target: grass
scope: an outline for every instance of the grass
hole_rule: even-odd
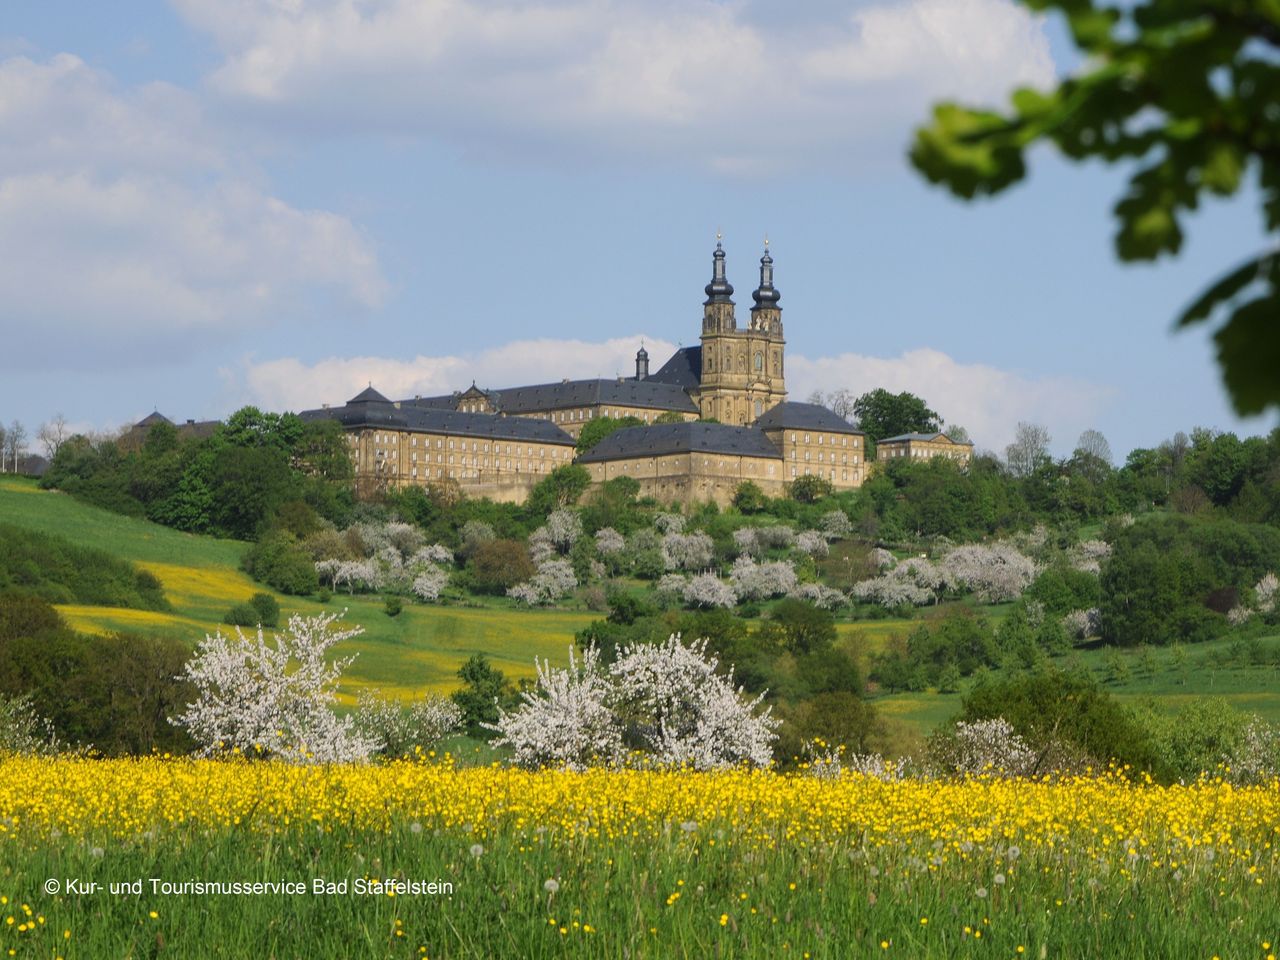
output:
[[[358,654],[344,677],[342,700],[349,703],[361,689],[375,687],[394,697],[408,698],[428,692],[443,693],[457,687],[456,670],[474,653],[485,653],[498,668],[515,678],[534,676],[534,657],[564,662],[574,634],[598,615],[587,612],[519,610],[504,600],[481,606],[453,607],[407,604],[399,617],[389,618],[379,597],[335,595],[329,604],[276,594],[284,616],[347,609],[345,621],[363,626],[365,633],[337,649],[338,655]],[[174,609],[167,614],[121,608],[68,605],[58,608],[73,628],[89,633],[140,632],[179,639],[193,646],[207,633],[231,629],[220,622],[229,608],[258,592],[273,592],[238,569],[245,543],[183,533],[143,520],[125,517],[88,505],[56,491],[43,491],[29,478],[0,476],[0,518],[18,526],[60,534],[78,543],[105,550],[158,576]]]

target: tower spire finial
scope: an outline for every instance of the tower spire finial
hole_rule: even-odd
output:
[[[722,244],[722,233],[717,229],[717,239],[716,248],[713,254],[713,279],[704,289],[708,297],[706,303],[731,302],[733,287],[727,280],[725,265],[726,256]]]

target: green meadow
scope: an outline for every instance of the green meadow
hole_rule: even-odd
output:
[[[374,688],[403,699],[427,692],[444,693],[456,687],[455,670],[474,653],[483,653],[510,677],[533,677],[535,657],[563,663],[576,632],[601,615],[581,609],[529,610],[502,598],[468,601],[466,605],[430,605],[407,603],[399,617],[387,616],[380,597],[336,594],[328,604],[276,594],[284,614],[347,609],[346,621],[362,626],[365,633],[344,645],[338,653],[359,655],[344,677],[342,699],[349,703],[361,689]],[[179,638],[193,647],[205,634],[226,628],[220,621],[229,607],[259,591],[271,592],[238,569],[245,543],[188,534],[90,506],[59,492],[43,491],[31,479],[0,476],[0,521],[56,534],[129,560],[159,577],[173,608],[170,612],[73,605],[58,608],[72,626],[86,632],[141,632]],[[1196,695],[1217,695],[1238,708],[1280,721],[1280,635],[1230,638],[1188,647],[1122,651],[1087,646],[1055,659],[1060,666],[1091,671],[1113,693],[1127,701],[1173,711]],[[960,707],[961,695],[927,691],[872,695],[885,716],[923,732],[951,718]],[[844,620],[837,624],[840,641],[866,665],[893,637],[907,635],[921,619],[939,614],[939,608],[924,608],[915,619]],[[978,607],[980,614],[999,620],[1009,607]]]
[[[456,686],[455,670],[474,653],[485,653],[495,665],[513,677],[534,676],[534,657],[565,661],[574,634],[598,615],[580,611],[550,611],[517,609],[505,599],[468,607],[406,604],[400,616],[389,618],[379,597],[336,594],[328,604],[277,594],[283,614],[347,610],[346,621],[363,626],[364,633],[338,649],[339,655],[358,654],[344,677],[344,700],[366,688],[378,688],[391,696],[408,697],[427,692],[444,693]],[[228,608],[258,592],[272,592],[238,569],[245,543],[188,534],[93,507],[57,491],[43,491],[29,478],[0,477],[0,520],[58,535],[129,560],[158,576],[173,607],[171,612],[74,605],[58,607],[71,626],[84,632],[140,632],[179,638],[194,646],[208,632],[234,629],[220,624]]]

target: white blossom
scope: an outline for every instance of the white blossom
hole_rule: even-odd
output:
[[[626,759],[628,745],[642,750],[652,762],[670,766],[689,765],[699,769],[715,769],[746,762],[765,767],[771,762],[771,745],[777,723],[766,710],[758,714],[761,697],[748,702],[728,677],[717,674],[717,660],[705,656],[705,641],[685,647],[674,635],[664,644],[622,648],[617,661],[606,672],[594,647],[587,649],[580,662],[571,650],[568,669],[553,668],[546,662],[537,663],[537,688],[522,695],[523,703],[512,712],[500,711],[498,722],[490,727],[500,734],[494,743],[512,747],[515,762],[524,766],[555,766],[578,770],[595,763],[615,764]]]
[[[880,576],[862,581],[854,585],[853,594],[860,599],[876,602],[889,610],[904,605],[918,606],[936,602],[939,594],[949,585],[946,572],[926,559],[913,558],[903,561]]]
[[[582,534],[582,520],[576,511],[561,508],[556,510],[549,514],[545,527],[548,537],[555,548],[562,553],[568,553],[573,545]]]
[[[948,772],[963,776],[990,774],[1016,777],[1030,774],[1036,760],[1036,753],[1005,719],[999,718],[969,722],[958,722],[949,736],[936,737],[932,743],[934,758]]]
[[[682,533],[685,526],[685,519],[682,515],[673,513],[657,513],[654,518],[654,526],[661,532],[665,534],[674,533]]]
[[[797,586],[797,578],[794,568],[786,561],[757,564],[751,557],[743,555],[734,562],[730,577],[733,591],[739,600],[748,599],[764,599],[785,595]]]
[[[335,645],[363,633],[362,628],[331,630],[342,614],[326,614],[310,617],[292,616],[285,631],[275,635],[273,644],[265,639],[261,628],[251,637],[237,629],[235,638],[226,638],[220,632],[204,638],[195,655],[185,666],[183,676],[194,684],[198,698],[172,721],[186,729],[206,756],[236,750],[248,756],[263,755],[302,763],[330,763],[364,761],[383,744],[356,729],[351,716],[339,718],[332,709],[338,678],[355,656],[326,661],[327,652]]]
[[[675,634],[663,644],[622,647],[610,672],[617,686],[617,711],[645,748],[661,765],[689,765],[702,771],[748,762],[759,767],[771,765],[771,748],[778,722],[766,710],[757,714],[764,694],[749,701],[732,683],[732,669],[726,677],[717,673],[718,660],[706,655],[706,641],[696,641],[686,647]]]
[[[853,529],[852,524],[847,514],[841,510],[833,510],[823,515],[819,522],[819,529],[826,538],[832,541],[845,538],[851,535]]]
[[[763,553],[763,549],[756,537],[755,527],[743,527],[734,531],[732,536],[736,548],[740,554],[758,556]]]
[[[532,605],[539,605],[549,603],[572,592],[579,585],[571,561],[564,559],[543,560],[538,566],[536,573],[532,579],[508,589],[507,595],[519,601]]]
[[[462,711],[452,700],[438,696],[428,696],[417,700],[406,706],[382,696],[379,690],[365,690],[358,697],[354,717],[356,728],[368,737],[378,739],[382,744],[382,752],[389,756],[398,757],[411,753],[415,748],[429,747],[457,729],[462,722]]]
[[[968,545],[959,547],[946,554],[940,565],[947,581],[956,586],[970,590],[981,603],[998,603],[1015,599],[1033,582],[1039,571],[1037,564],[1009,544],[997,543],[990,545]]]
[[[453,551],[441,544],[435,543],[419,549],[412,557],[409,563],[412,567],[427,564],[451,564],[455,561]]]
[[[871,550],[869,554],[869,559],[877,568],[882,570],[894,567],[897,563],[897,559],[888,549],[878,547]]]
[[[623,536],[616,530],[610,527],[604,527],[597,531],[595,538],[597,551],[602,556],[609,556],[621,553],[625,550],[626,542]]]
[[[1091,573],[1098,574],[1101,568],[1101,562],[1111,556],[1111,546],[1106,541],[1094,539],[1081,542],[1073,546],[1069,552],[1069,561],[1075,569]]]
[[[736,605],[737,599],[733,589],[714,575],[707,573],[692,577],[685,586],[682,595],[685,602],[689,605],[710,608],[730,608]]]
[[[449,582],[449,575],[447,571],[435,565],[429,565],[418,573],[413,580],[411,589],[415,596],[422,600],[432,602],[438,600],[441,593]]]
[[[714,558],[714,543],[709,535],[702,531],[686,534],[672,532],[664,535],[661,542],[661,548],[665,565],[668,570],[692,570],[708,567]]]
[[[677,573],[666,573],[658,580],[655,586],[655,591],[660,595],[671,597],[682,597],[690,579],[685,575]]]
[[[540,565],[556,556],[558,552],[548,529],[544,526],[538,528],[529,536],[528,541],[530,556],[535,565]]]
[[[763,549],[782,549],[789,548],[793,543],[795,536],[794,529],[783,523],[755,528],[756,538]]]
[[[1071,611],[1063,617],[1062,624],[1069,634],[1077,639],[1084,639],[1099,635],[1101,628],[1101,612],[1097,607],[1084,610]]]
[[[1226,615],[1229,624],[1233,626],[1239,626],[1247,622],[1251,617],[1253,612],[1248,606],[1239,604],[1230,609]]]
[[[805,583],[798,585],[790,591],[789,596],[808,602],[821,609],[830,610],[838,609],[848,601],[845,594],[839,590],[817,583]]]
[[[1277,602],[1280,598],[1280,578],[1273,572],[1265,575],[1255,586],[1255,600],[1257,610],[1262,613],[1269,613],[1274,610]]]
[[[510,713],[500,708],[497,723],[486,726],[500,734],[493,743],[512,747],[516,764],[529,767],[554,766],[580,770],[593,763],[608,764],[617,762],[624,754],[621,722],[613,709],[614,683],[601,665],[597,649],[593,646],[585,650],[580,663],[571,647],[568,669],[552,668],[548,661],[536,662],[537,682],[535,690],[523,692],[521,705]]]
[[[372,557],[361,560],[344,560],[330,559],[317,561],[315,566],[321,582],[328,581],[335,590],[345,585],[352,594],[357,587],[363,590],[377,590],[381,583],[381,574],[377,563]]]
[[[825,556],[829,554],[830,548],[826,537],[818,531],[803,531],[795,536],[794,546],[797,550],[812,556]]]

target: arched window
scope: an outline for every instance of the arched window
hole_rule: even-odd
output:
[[[756,352],[754,356],[754,370],[758,373],[762,373],[764,368],[764,358],[762,352]]]

